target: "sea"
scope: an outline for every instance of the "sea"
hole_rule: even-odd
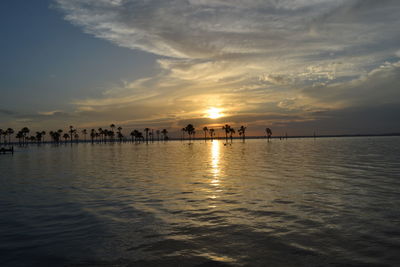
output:
[[[172,266],[400,266],[400,137],[338,137],[334,138],[290,138],[286,140],[273,139],[269,142],[265,139],[232,140],[227,143],[223,140],[173,141],[135,144],[131,143],[35,145],[15,148],[15,154],[0,155],[0,267],[15,266]]]

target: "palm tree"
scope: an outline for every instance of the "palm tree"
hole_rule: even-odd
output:
[[[30,131],[29,128],[25,127],[24,126],[21,130],[23,137],[23,139],[24,145],[27,138]]]
[[[14,132],[15,131],[11,128],[8,128],[6,131],[8,136],[8,140],[10,144],[11,142],[11,136]]]
[[[72,145],[74,134],[76,131],[77,130],[72,127],[74,126],[69,126],[70,130],[69,129],[70,136],[70,140]]]
[[[55,132],[51,131],[49,133],[51,140],[53,140],[54,143],[54,133]]]
[[[57,136],[56,134],[57,140],[58,143],[61,137],[61,135],[63,131],[64,130],[61,129],[57,130],[58,135],[57,133]]]
[[[188,124],[185,128],[185,131],[188,133],[189,137],[189,141],[193,140],[192,139],[192,134],[194,137],[195,131],[195,129],[193,125],[192,124]]]
[[[137,131],[137,137],[136,138],[140,141],[138,142],[142,141],[143,142],[144,141],[144,137],[142,133],[142,132]]]
[[[212,127],[210,130],[209,128],[209,132],[212,142],[213,140],[213,138],[215,134],[215,131]]]
[[[42,132],[36,132],[36,140],[38,144],[42,141]]]
[[[110,127],[112,132],[114,133],[114,130],[116,126],[114,125],[116,124],[111,124]],[[110,138],[112,136],[113,138],[114,134],[112,134],[111,136],[110,134]],[[112,139],[114,138],[110,139],[110,141],[115,141]]]
[[[168,135],[167,137],[168,131],[165,129],[164,128],[161,132],[163,136],[163,140],[165,141],[168,140]]]
[[[6,138],[8,134],[6,129],[5,131],[2,132],[3,137],[4,141],[4,145],[6,142]]]
[[[31,136],[27,138],[31,143],[34,143],[36,140],[35,136]]]
[[[122,131],[118,131],[117,133],[117,137],[118,137],[120,143],[121,143],[123,138],[124,138],[124,135],[120,132]]]
[[[146,143],[148,143],[149,131],[151,130],[149,128],[145,128],[144,130],[146,134]]]
[[[245,132],[247,128],[248,127],[244,127],[243,125],[239,128],[238,132],[241,137],[242,135],[243,141],[244,143],[245,140]]]
[[[59,131],[53,132],[50,133],[54,141],[54,142],[58,143],[60,142],[60,138],[61,136],[62,130],[57,130]]]
[[[103,139],[104,132],[102,128],[98,128],[98,132],[100,139],[100,143],[102,143]]]
[[[96,133],[95,129],[91,129],[91,131],[90,136],[92,145],[94,142],[94,138],[95,138],[97,133]]]
[[[1,143],[1,136],[3,135],[4,131],[3,129],[0,129],[0,145]],[[5,142],[4,141],[4,143],[5,143]]]
[[[109,141],[112,142],[110,141],[114,141],[115,132],[113,131],[105,130],[105,135],[109,137]]]
[[[87,130],[85,129],[84,128],[81,132],[84,136],[84,142],[86,143]]]
[[[228,141],[228,135],[230,132],[231,126],[227,124],[226,125],[222,127],[222,131],[223,130],[225,131],[226,139],[226,144]]]
[[[233,138],[233,134],[235,134],[235,130],[232,128],[229,129],[231,142],[232,144]]]
[[[65,139],[65,143],[66,143],[68,138],[70,138],[69,134],[68,133],[64,133],[63,138]]]
[[[121,142],[122,142],[123,135],[121,131],[122,131],[122,127],[120,126],[116,129],[118,130],[117,135],[120,143]]]
[[[267,136],[267,140],[269,141],[272,135],[272,132],[270,128],[266,128],[266,131],[265,129]]]
[[[130,132],[131,140],[132,144],[134,142],[136,134],[134,129],[133,131]]]
[[[44,136],[46,135],[46,132],[44,131],[41,132],[42,136],[42,142],[46,141],[45,140]]]
[[[21,144],[21,139],[24,137],[22,131],[18,131],[17,135],[16,133],[16,137],[18,140],[20,146]]]
[[[207,126],[203,127],[204,135],[204,140],[206,141],[207,136],[206,136],[208,131],[209,131],[207,127],[205,127]]]

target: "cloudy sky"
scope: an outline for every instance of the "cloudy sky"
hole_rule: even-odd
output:
[[[225,122],[235,126],[246,125],[251,134],[258,135],[268,126],[277,134],[287,132],[291,134],[344,134],[400,132],[400,48],[400,1],[395,0],[140,0],[5,0],[0,3],[0,26],[2,38],[0,45],[0,128],[29,126],[33,129],[57,129],[72,125],[81,128],[103,127],[113,123],[128,129],[148,127],[178,129],[191,122],[198,128],[204,125],[217,127]]]

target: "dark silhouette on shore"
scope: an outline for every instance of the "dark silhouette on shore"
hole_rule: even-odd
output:
[[[225,135],[226,143],[228,143],[228,133],[229,135],[231,130],[231,126],[227,124],[226,123],[223,127],[222,125],[222,130],[226,131],[225,132]]]
[[[185,129],[184,131],[188,133],[189,138],[189,142],[190,142],[194,139],[195,133],[195,129],[193,125],[192,124],[188,124],[184,129]]]
[[[238,132],[240,137],[241,135],[243,142],[245,142],[245,134],[247,127],[246,127],[242,125],[239,129]]]
[[[207,134],[209,130],[208,127],[204,126],[206,127],[203,127],[204,135],[204,141],[208,140],[207,139]]]
[[[212,128],[210,128],[209,130],[209,134],[212,142],[214,140],[215,132],[216,131]]]
[[[266,131],[265,129],[267,136],[267,138],[268,142],[269,142],[272,135],[272,132],[270,128],[266,128]]]
[[[31,130],[27,127],[24,127],[14,135],[16,140],[17,138],[19,146],[26,146],[30,143],[35,143],[38,145],[45,143],[60,144],[86,143],[90,142],[91,144],[114,143],[116,142],[121,143],[125,142],[140,143],[145,142],[147,143],[157,141],[168,141],[169,139],[167,129],[158,129],[144,128],[143,133],[135,129],[133,130],[126,136],[122,133],[123,128],[120,126],[118,127],[114,124],[110,124],[110,129],[98,128],[97,130],[93,128],[88,134],[88,129],[81,129],[79,133],[83,134],[84,140],[79,139],[78,129],[71,125],[70,125],[66,131],[61,129],[47,132],[50,138],[49,142],[45,142],[46,131],[37,131],[34,135],[30,135]],[[231,145],[233,142],[234,136],[237,132],[241,140],[245,143],[247,127],[243,126],[243,125],[236,129],[234,129],[230,124],[226,124],[219,128],[225,132],[225,146],[230,138]],[[195,140],[197,140],[195,136],[196,132],[195,128],[193,124],[189,124],[181,129],[181,141],[185,140],[186,133],[190,144]],[[4,152],[7,143],[12,145],[11,138],[14,133],[13,129],[9,128],[6,130],[0,129],[0,144],[4,144],[4,147],[0,147]],[[205,143],[209,137],[212,142],[215,138],[216,130],[203,125],[204,139]],[[272,134],[271,128],[266,128],[266,138],[270,141]],[[87,135],[89,134],[90,140],[87,140]],[[285,137],[287,138],[287,132]]]

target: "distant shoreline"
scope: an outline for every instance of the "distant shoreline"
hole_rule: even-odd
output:
[[[396,137],[400,136],[400,133],[385,133],[383,134],[363,134],[341,135],[321,135],[311,136],[307,135],[287,136],[287,139],[302,139],[313,138],[317,139],[322,138],[335,138],[358,137]],[[186,142],[190,140],[186,139],[176,138],[171,138],[167,141],[161,140],[155,140],[153,141],[149,140],[148,143],[153,143],[173,141],[184,141]],[[39,143],[33,142],[29,142],[25,145],[36,145],[53,144],[57,144],[51,141],[46,141]],[[10,143],[0,143],[0,147],[7,146],[17,146],[21,145],[17,142],[12,142]],[[246,140],[251,139],[267,139],[267,136],[246,136]],[[92,143],[92,140],[74,140],[72,144],[83,143]],[[279,139],[283,140],[286,139],[286,136],[272,136],[271,139]],[[204,141],[204,137],[196,137],[190,141]],[[71,141],[63,141],[58,143],[59,145],[64,144],[71,144]],[[213,140],[225,140],[225,137],[214,137]],[[104,142],[107,143],[120,143],[119,139],[114,141],[110,141]],[[122,143],[132,143],[130,139],[122,140]],[[233,137],[233,140],[242,140],[242,137]],[[99,141],[94,141],[93,144],[99,144]],[[211,141],[211,139],[207,137],[206,141]],[[143,141],[139,143],[146,143],[146,141]],[[230,140],[230,138],[227,139]]]

